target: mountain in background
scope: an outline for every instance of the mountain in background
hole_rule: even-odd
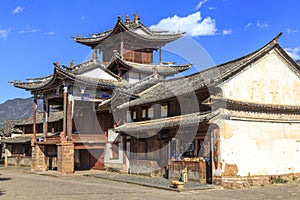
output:
[[[5,120],[18,120],[26,118],[33,115],[33,98],[16,98],[14,99],[8,100],[0,105],[0,127],[3,127]]]

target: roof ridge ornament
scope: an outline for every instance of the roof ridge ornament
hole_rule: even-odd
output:
[[[130,19],[128,14],[126,14],[126,24],[130,23]]]
[[[283,33],[281,32],[273,39],[272,43],[275,44],[279,43],[278,42],[279,37],[280,38]]]
[[[134,22],[139,22],[140,19],[137,12],[135,12],[134,15]]]
[[[120,14],[118,16],[118,22],[121,22],[122,20]]]

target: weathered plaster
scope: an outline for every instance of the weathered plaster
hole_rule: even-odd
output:
[[[223,96],[226,98],[240,101],[244,101],[256,103],[272,104],[291,105],[300,105],[300,80],[298,76],[290,70],[287,63],[273,50],[271,52],[250,65],[247,69],[231,79],[229,81],[222,84],[220,86],[223,92]]]
[[[231,120],[224,120],[223,125],[228,128],[220,130],[220,136],[221,142],[220,146],[221,150],[221,161],[223,165],[229,164],[237,166],[238,171],[237,175],[241,176],[254,175],[261,175],[284,174],[300,172],[300,143],[296,141],[300,139],[300,124],[296,123],[279,123]],[[227,135],[233,135],[230,137]]]

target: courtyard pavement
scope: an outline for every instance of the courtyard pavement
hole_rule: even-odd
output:
[[[213,188],[205,188],[205,190],[187,190],[179,193],[167,189],[171,183],[167,180],[140,176],[119,174],[112,172],[86,171],[80,171],[70,176],[57,176],[56,172],[50,171],[46,173],[30,173],[29,169],[25,168],[6,168],[0,167],[0,199],[82,199],[147,199],[204,199],[208,200],[215,199],[251,199],[255,200],[266,199],[289,199],[293,200],[299,199],[300,193],[300,181],[296,181],[285,184],[273,184],[258,187],[254,187],[239,189],[223,189],[219,187]],[[142,181],[145,186],[140,184]]]

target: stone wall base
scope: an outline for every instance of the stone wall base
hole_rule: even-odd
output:
[[[45,152],[45,146],[43,145],[33,145],[32,148],[32,156],[31,171],[36,172],[42,171],[46,171],[47,170],[47,166]]]
[[[105,163],[105,169],[109,170],[118,171],[125,173],[127,173],[126,166],[125,164],[117,163]]]
[[[74,173],[74,144],[71,142],[64,142],[60,144],[58,144],[57,155],[57,171],[61,173],[62,175],[67,174]]]
[[[218,185],[222,185],[223,187],[234,188],[238,188],[254,186],[260,186],[275,183],[277,182],[275,181],[286,180],[287,182],[296,180],[300,180],[300,173],[292,173],[290,174],[268,175],[255,176],[237,177],[213,177],[213,184]]]

